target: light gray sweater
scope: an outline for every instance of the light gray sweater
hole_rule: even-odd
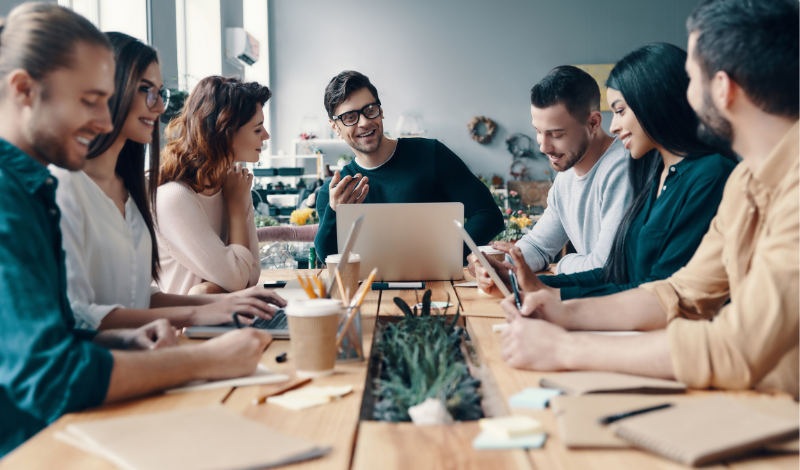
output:
[[[628,175],[630,158],[621,141],[616,138],[610,147],[586,175],[578,177],[572,169],[558,174],[548,195],[548,205],[542,216],[529,233],[517,242],[527,262],[535,272],[545,269],[567,242],[571,241],[577,252],[566,256],[558,262],[557,272],[567,274],[586,271],[604,266],[611,250],[616,232],[626,209],[633,197]]]

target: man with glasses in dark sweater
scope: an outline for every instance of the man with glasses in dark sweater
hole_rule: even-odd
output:
[[[383,112],[377,90],[365,75],[354,71],[344,71],[332,79],[326,88],[324,102],[333,130],[350,145],[356,157],[320,189],[317,204],[320,222],[315,244],[318,255],[323,261],[328,255],[337,253],[336,212],[338,204],[381,203],[417,203],[462,202],[467,221],[465,228],[478,245],[486,244],[502,231],[504,226],[503,218],[488,189],[466,166],[460,158],[438,140],[418,138],[391,139],[383,135]],[[464,257],[469,251],[465,246]]]

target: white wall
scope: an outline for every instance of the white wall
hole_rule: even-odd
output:
[[[121,32],[134,37],[148,44],[147,29],[147,9],[145,0],[100,0],[98,11],[100,29],[105,32]]]
[[[290,140],[298,134],[302,116],[316,115],[322,125],[328,122],[323,105],[324,87],[335,74],[350,68],[366,74],[378,88],[386,116],[385,128],[393,133],[399,114],[421,114],[429,136],[439,139],[457,153],[475,173],[498,174],[506,178],[512,160],[504,141],[511,133],[520,132],[536,137],[530,122],[530,88],[552,68],[564,64],[614,63],[628,52],[650,41],[666,41],[686,48],[685,20],[699,0],[435,0],[410,0],[387,2],[368,0],[269,0],[272,105],[274,148],[290,151]],[[500,125],[492,144],[482,146],[470,138],[465,124],[475,115],[487,115]],[[612,115],[603,113],[606,129]],[[538,167],[541,173],[547,166],[543,161]]]

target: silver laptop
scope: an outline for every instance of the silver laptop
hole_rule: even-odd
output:
[[[378,267],[376,281],[426,281],[463,279],[463,241],[452,220],[464,220],[463,203],[415,203],[410,204],[344,204],[337,206],[337,236],[339,253],[343,248],[350,228],[355,220],[366,214],[360,234],[351,251],[361,257],[360,278],[365,279],[373,268]]]

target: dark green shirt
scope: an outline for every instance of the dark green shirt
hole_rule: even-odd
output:
[[[60,213],[55,200],[56,181],[46,168],[14,146],[0,139],[0,458],[65,413],[99,405],[105,400],[114,361],[109,351],[91,342],[93,332],[75,329],[73,315],[68,301],[65,260],[59,223]]]
[[[661,195],[657,197],[663,163],[659,167],[648,197],[642,209],[629,226],[628,242],[625,247],[627,268],[631,282],[627,284],[605,283],[603,277],[603,268],[568,275],[546,276],[538,277],[548,286],[560,288],[561,298],[565,299],[608,295],[637,287],[648,282],[665,279],[687,264],[695,252],[708,229],[721,201],[726,181],[736,164],[730,160],[716,154],[702,157],[688,157],[670,168],[664,183]]]
[[[477,245],[485,245],[504,229],[504,221],[502,215],[487,187],[470,171],[460,158],[438,140],[419,138],[403,138],[398,140],[394,155],[382,165],[374,169],[368,170],[361,167],[354,160],[341,171],[342,176],[360,174],[369,178],[369,191],[363,203],[420,203],[463,202],[466,221],[465,228]],[[323,260],[329,255],[338,253],[336,226],[336,212],[329,207],[329,181],[325,182],[319,193],[316,206],[319,214],[320,224],[315,240],[318,259]],[[470,252],[464,245],[464,257]]]

